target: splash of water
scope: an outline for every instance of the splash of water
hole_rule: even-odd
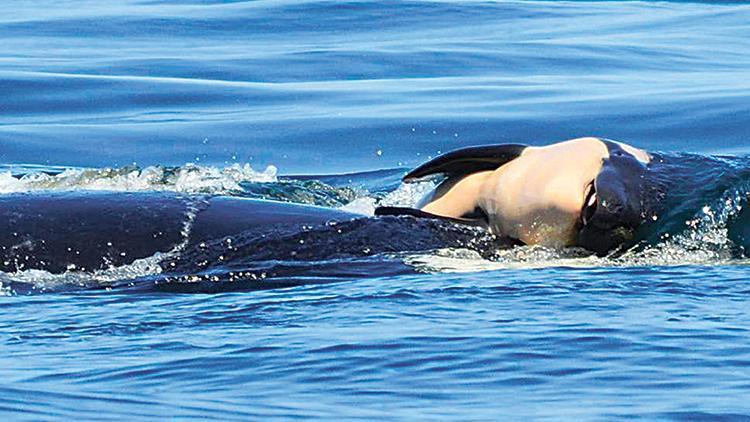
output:
[[[394,190],[381,197],[364,195],[339,208],[346,211],[369,216],[373,216],[376,208],[380,206],[414,207],[420,199],[430,192],[435,189],[436,185],[433,181],[425,181],[414,183],[402,183]]]
[[[140,277],[160,274],[162,270],[159,264],[168,256],[175,254],[175,250],[164,253],[157,253],[149,257],[136,260],[129,264],[116,267],[114,266],[93,272],[83,272],[75,269],[71,269],[63,273],[52,273],[42,270],[29,269],[10,273],[0,272],[0,295],[11,295],[16,293],[11,286],[21,284],[29,286],[35,292],[58,291],[62,289],[87,288],[105,288],[116,282],[124,280],[134,280]]]
[[[187,164],[179,167],[152,166],[144,168],[133,167],[90,169],[69,169],[53,174],[38,171],[27,173],[19,177],[14,175],[10,170],[0,173],[0,193],[26,192],[44,190],[100,190],[133,192],[142,191],[168,191],[200,194],[228,194],[242,190],[241,183],[250,182],[277,182],[277,168],[269,165],[263,172],[256,171],[248,164],[236,164],[223,168],[219,168]]]
[[[690,264],[711,265],[718,265],[741,262],[737,258],[737,252],[738,246],[729,234],[729,225],[743,210],[750,191],[750,186],[744,185],[732,188],[722,194],[718,200],[707,203],[691,218],[685,221],[685,228],[682,232],[675,235],[663,234],[659,242],[641,249],[634,248],[619,258],[619,262],[630,266],[661,265],[686,265]]]

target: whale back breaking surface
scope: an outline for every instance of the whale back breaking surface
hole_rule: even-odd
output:
[[[162,253],[190,248],[210,240],[218,239],[250,229],[286,223],[303,224],[320,224],[332,219],[348,219],[354,215],[341,211],[310,206],[241,198],[189,196],[168,193],[47,192],[0,195],[0,271],[11,272],[33,269],[57,273],[68,271],[93,271],[130,264],[136,260]]]
[[[68,270],[92,271],[109,265],[117,266],[161,252],[169,251],[182,241],[182,232],[188,209],[187,205],[177,197],[160,197],[156,200],[142,201],[142,195],[119,194],[114,198],[99,194],[50,193],[42,195],[34,194],[13,194],[0,196],[0,249],[4,258],[0,261],[0,270],[7,272],[35,269],[58,273]]]

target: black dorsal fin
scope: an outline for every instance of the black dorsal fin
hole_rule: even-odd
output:
[[[433,174],[444,174],[449,177],[461,176],[481,171],[494,170],[506,163],[518,157],[528,146],[520,144],[500,144],[462,148],[439,156],[409,172],[404,178],[404,182],[411,182]]]

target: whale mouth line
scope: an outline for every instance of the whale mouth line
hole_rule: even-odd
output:
[[[597,207],[598,199],[594,181],[593,180],[586,186],[583,206],[581,212],[581,223],[585,226],[590,222],[596,211]]]

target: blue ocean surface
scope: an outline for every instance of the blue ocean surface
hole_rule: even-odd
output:
[[[419,249],[399,248],[403,239],[419,240],[422,228],[404,223],[401,232],[370,217],[342,226],[308,227],[261,242],[239,234],[233,256],[217,242],[199,251],[177,250],[91,273],[72,269],[60,274],[25,268],[0,273],[0,415],[9,420],[261,419],[266,418],[515,420],[538,419],[594,419],[727,420],[750,419],[750,272],[745,250],[750,244],[750,6],[742,2],[624,1],[170,1],[5,1],[0,23],[0,194],[80,192],[167,193],[198,197],[225,196],[319,206],[370,216],[377,205],[414,205],[433,184],[401,184],[404,172],[445,151],[466,146],[510,142],[541,145],[582,136],[599,136],[619,140],[687,164],[692,171],[674,176],[693,184],[650,228],[647,245],[613,258],[528,246],[495,250],[486,238],[435,245],[425,241]],[[474,235],[445,227],[445,239]]]

